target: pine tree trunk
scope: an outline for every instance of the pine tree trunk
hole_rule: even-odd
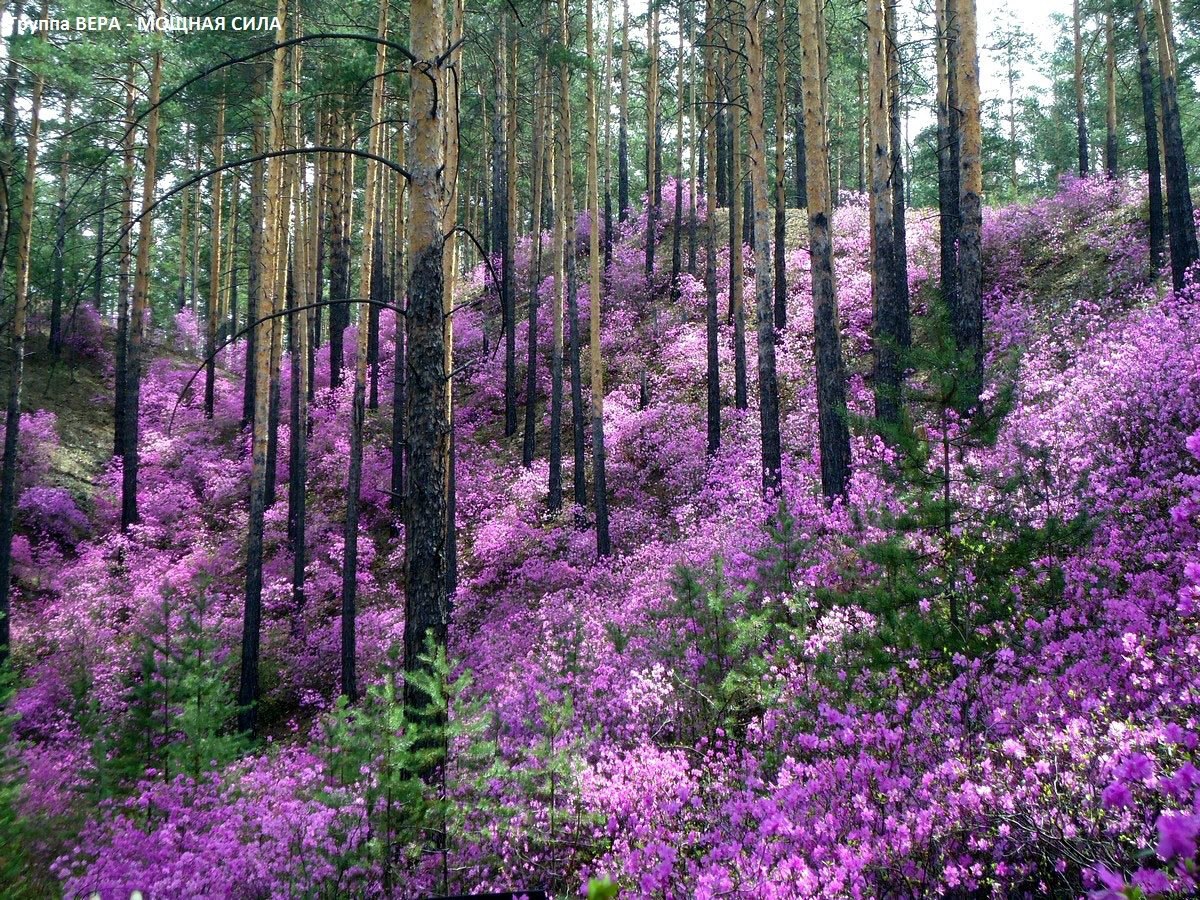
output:
[[[1114,179],[1118,176],[1117,98],[1116,89],[1116,67],[1115,15],[1112,0],[1108,0],[1105,17],[1106,57],[1106,132],[1105,165],[1107,178]]]
[[[356,671],[356,625],[359,524],[359,509],[363,463],[363,435],[366,400],[369,332],[369,306],[361,305],[356,332],[355,372],[353,391],[346,499],[347,503],[343,542],[341,626],[341,692],[353,703],[359,698]],[[380,179],[378,161],[369,158],[365,168],[365,193],[361,268],[359,289],[362,301],[369,302],[372,296],[372,283],[375,276],[374,255],[376,251],[375,231]],[[382,121],[386,45],[377,43],[367,149],[374,156],[380,156],[383,130]],[[383,0],[379,6],[378,37],[386,38],[388,31],[389,0]]]
[[[99,212],[97,216],[97,234],[93,273],[93,306],[100,315],[104,316],[104,268],[103,264],[105,249],[105,244],[109,175],[107,167],[101,173],[101,178],[99,204]]]
[[[408,346],[410,385],[408,400],[409,504],[406,533],[405,668],[410,672],[423,668],[419,659],[428,636],[436,646],[445,647],[447,631],[446,588],[446,512],[449,430],[447,418],[446,319],[444,312],[443,217],[447,180],[456,174],[442,171],[445,154],[445,104],[440,102],[438,87],[443,81],[439,60],[447,46],[444,0],[413,0],[410,9],[410,50],[416,57],[409,83],[410,159]],[[410,708],[420,708],[430,701],[406,679],[404,701]]]
[[[901,403],[900,341],[895,269],[896,256],[891,175],[889,79],[888,66],[889,51],[884,7],[888,0],[867,0],[868,62],[869,77],[867,94],[871,167],[870,199],[871,203],[872,249],[873,344],[874,364],[872,379],[875,416],[889,426],[899,423]]]
[[[656,160],[658,149],[659,61],[659,10],[656,4],[651,6],[648,30],[648,48],[649,64],[646,101],[647,117],[646,144],[646,183],[647,187],[645,253],[645,273],[648,280],[653,283],[658,208],[661,200],[656,177]]]
[[[350,293],[350,218],[351,200],[350,193],[353,183],[353,158],[341,153],[332,153],[330,161],[329,190],[331,246],[329,284],[330,298],[328,340],[329,352],[330,386],[336,388],[342,385],[344,358],[344,332],[350,321],[349,297]],[[342,106],[335,115],[333,130],[337,136],[337,143],[345,147],[350,147],[352,128]]]
[[[1084,62],[1084,51],[1082,42],[1080,0],[1073,0],[1073,20],[1074,80],[1078,158],[1078,169],[1080,176],[1087,176],[1089,172],[1089,143],[1087,119]],[[964,12],[968,0],[957,0],[963,6]]]
[[[18,462],[20,424],[32,241],[37,166],[41,120],[41,109],[45,78],[40,68],[34,78],[29,115],[29,125],[20,219],[17,238],[17,265],[10,335],[8,384],[3,461],[0,473],[0,668],[7,662],[11,646],[10,603],[12,567],[12,545],[16,503],[16,478]],[[41,19],[47,16],[47,2],[42,0]],[[47,32],[40,31],[40,40],[45,42]]]
[[[157,154],[159,139],[159,101],[162,77],[163,58],[162,49],[156,49],[153,55],[149,92],[150,111],[146,120],[146,147],[143,168],[143,188],[140,221],[127,348],[125,406],[123,421],[122,460],[122,504],[121,519],[122,531],[139,521],[137,501],[139,419],[142,353],[149,300],[150,248],[153,239],[152,228],[153,215],[149,211],[153,202],[157,174]],[[155,17],[162,15],[162,0],[156,0]]]
[[[681,294],[680,276],[683,262],[682,254],[683,226],[682,210],[683,202],[682,190],[683,186],[684,84],[684,68],[683,64],[684,50],[684,7],[682,3],[678,6],[678,53],[676,63],[676,146],[677,152],[674,203],[671,280],[670,299],[673,307],[677,305]]]
[[[393,352],[393,401],[390,448],[390,484],[389,507],[399,517],[406,517],[406,474],[407,446],[406,442],[407,388],[406,319],[397,314],[395,328]],[[408,275],[406,269],[407,231],[406,199],[409,195],[407,182],[397,174],[395,193],[395,224],[393,228],[396,250],[392,304],[407,311]],[[406,135],[398,125],[395,143],[396,162],[401,166],[407,165]]]
[[[572,157],[571,151],[572,129],[570,98],[570,71],[565,60],[562,65],[562,93],[560,99],[560,152],[563,159],[563,185],[560,215],[564,222],[564,258],[571,389],[573,454],[573,496],[577,509],[582,510],[587,506],[587,492],[585,466],[585,436],[586,430],[582,396],[581,354],[578,313],[577,240]],[[564,47],[570,47],[569,38],[567,0],[559,0],[561,39]],[[652,33],[657,36],[657,11],[651,16],[654,22]]]
[[[787,325],[786,232],[786,113],[787,65],[785,40],[787,4],[782,0],[775,0],[775,68],[774,127],[775,148],[774,221],[774,327],[782,331]]]
[[[495,206],[493,212],[493,247],[500,256],[500,284],[496,285],[499,295],[505,344],[504,385],[505,437],[514,435],[516,424],[515,321],[515,306],[512,295],[510,226],[508,211],[508,185],[509,181],[506,118],[509,106],[507,94],[507,60],[509,45],[507,34],[507,14],[501,14],[497,39],[495,80],[496,96],[492,125],[492,193]]]
[[[119,258],[117,318],[115,344],[113,457],[122,454],[124,436],[125,392],[127,381],[127,369],[132,256],[132,214],[135,162],[135,101],[134,66],[131,60],[126,69],[125,90],[124,134],[122,149],[122,182],[121,227],[118,250]]]
[[[961,117],[960,197],[961,225],[959,233],[959,272],[961,332],[966,339],[964,348],[971,354],[972,368],[969,373],[963,397],[964,410],[978,403],[983,377],[983,316],[981,243],[982,221],[982,144],[976,9],[976,0],[959,0],[958,74]]]
[[[1138,34],[1139,75],[1145,135],[1148,181],[1150,258],[1153,271],[1157,272],[1162,265],[1165,241],[1165,229],[1158,121],[1156,110],[1147,21],[1144,0],[1133,0]]]
[[[260,159],[252,164],[250,178],[250,222],[251,226],[248,265],[248,297],[247,322],[255,323],[267,307],[264,301],[265,286],[262,278],[265,201],[265,163]],[[242,424],[243,428],[253,423],[258,408],[257,401],[259,336],[270,332],[254,326],[248,333],[246,351],[246,373],[244,383]],[[256,158],[266,150],[265,127],[260,112],[255,112],[252,128],[252,153]]]
[[[205,353],[205,385],[204,414],[207,419],[213,419],[215,392],[215,360],[220,302],[222,231],[222,167],[224,160],[224,148],[225,98],[223,93],[218,102],[213,150],[213,167],[218,171],[212,176],[211,185],[212,205],[210,235],[211,239],[209,264],[210,268]]]
[[[726,56],[727,88],[730,99],[727,109],[728,127],[731,150],[729,157],[729,254],[730,316],[733,326],[735,377],[735,408],[742,411],[748,409],[748,399],[744,302],[743,225],[744,195],[743,188],[740,113],[740,104],[743,96],[740,85],[740,48],[736,39],[741,30],[733,26],[728,33],[729,49]]]
[[[630,78],[630,42],[629,5],[628,0],[623,0],[621,67],[621,85],[619,107],[618,153],[618,219],[622,224],[628,219],[630,206],[628,129],[629,88]]]
[[[706,299],[706,358],[707,452],[711,456],[719,450],[721,438],[721,403],[719,357],[718,299],[717,278],[717,239],[715,223],[716,198],[718,177],[715,165],[710,163],[705,170],[705,190],[707,217],[705,232],[706,246],[705,277]],[[715,46],[717,35],[715,0],[706,0],[704,48],[705,92],[705,107],[710,110],[716,109],[717,56]],[[718,157],[718,121],[715,115],[705,117],[706,155],[710,161]]]
[[[955,334],[957,346],[961,351],[963,344],[957,329],[959,319],[958,258],[958,232],[960,221],[959,198],[959,117],[956,69],[956,44],[957,26],[955,11],[958,0],[936,0],[938,41],[935,49],[938,82],[937,101],[940,276],[943,299]]]
[[[70,148],[67,142],[70,131],[74,97],[69,93],[65,99],[62,123],[63,140],[60,150],[58,189],[55,220],[54,273],[51,301],[48,348],[51,356],[59,356],[63,344],[62,320],[65,289],[65,262],[68,216],[67,194],[70,170]]]
[[[799,0],[802,41],[801,63],[805,121],[808,209],[818,407],[819,444],[823,494],[830,499],[845,496],[850,476],[850,451],[846,407],[846,372],[841,349],[840,328],[834,279],[828,144],[826,133],[823,47],[825,40],[823,16],[819,0]]]
[[[902,64],[894,1],[885,4],[885,23],[888,45],[888,75],[890,158],[890,173],[892,192],[892,218],[894,233],[893,287],[896,297],[897,337],[901,350],[907,350],[911,344],[910,303],[908,279],[905,180],[901,113],[902,75]]]
[[[246,559],[246,580],[238,700],[238,727],[240,731],[255,733],[258,717],[263,574],[264,527],[265,523],[268,426],[271,387],[272,323],[255,325],[255,404],[252,421],[250,491]],[[276,257],[285,254],[280,248],[282,157],[273,157],[266,167],[263,203],[264,212],[261,253],[251,264],[258,266],[259,294],[255,301],[255,323],[276,310],[282,288]],[[283,147],[282,99],[286,50],[278,47],[274,52],[271,83],[269,131],[266,144],[272,152]],[[287,0],[279,0],[277,11],[279,25],[275,33],[275,44],[286,40]]]
[[[704,150],[703,142],[697,147],[697,125],[698,113],[696,83],[696,9],[694,4],[688,4],[689,79],[688,90],[689,130],[688,145],[690,151],[688,234],[688,247],[687,270],[690,275],[695,276],[697,269],[698,239],[698,193],[697,157],[703,157]],[[612,255],[606,253],[606,260]]]
[[[548,117],[549,65],[547,55],[544,51],[539,61],[536,79],[531,177],[532,253],[528,291],[528,312],[525,402],[523,429],[522,464],[527,469],[532,467],[535,451],[535,437],[537,386],[537,350],[539,290],[542,279],[543,251],[542,197],[544,186],[543,168],[546,164],[545,137],[548,131]],[[543,48],[549,46],[549,34],[548,21],[544,20],[541,27]]]
[[[587,0],[586,31],[586,50],[590,64],[586,76],[588,147],[587,165],[588,177],[589,247],[590,317],[589,344],[594,493],[598,557],[606,557],[611,551],[606,484],[606,464],[603,411],[604,395],[603,363],[601,349],[601,293],[599,215],[598,127],[596,106],[597,96],[595,81],[596,58],[593,31],[593,0]],[[679,64],[682,71],[682,59]]]
[[[1170,226],[1170,251],[1173,283],[1176,290],[1182,289],[1187,271],[1200,255],[1198,250],[1186,156],[1177,97],[1177,68],[1172,15],[1170,0],[1155,0],[1158,35],[1167,202]]]
[[[190,257],[190,244],[189,229],[191,210],[190,202],[192,195],[196,194],[198,203],[198,188],[190,188],[182,191],[180,197],[180,217],[179,236],[177,252],[179,265],[176,307],[178,311],[182,311],[186,308],[188,292],[188,281]],[[187,136],[185,131],[184,141],[186,153]]]
[[[762,490],[765,499],[780,487],[782,472],[778,385],[776,367],[774,313],[774,285],[769,256],[771,222],[768,202],[765,112],[766,76],[763,20],[765,16],[765,4],[757,3],[746,7],[746,45],[748,62],[749,148],[750,180],[753,190],[753,223],[755,238],[755,286],[762,466]]]

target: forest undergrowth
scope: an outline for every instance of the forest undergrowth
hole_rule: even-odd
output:
[[[83,412],[29,393],[37,410],[23,419],[13,627],[14,670],[0,798],[0,873],[29,896],[375,897],[536,888],[573,896],[606,879],[634,897],[1194,896],[1197,886],[1200,605],[1200,284],[1172,292],[1151,278],[1141,184],[1067,178],[1052,198],[987,211],[983,233],[988,384],[973,415],[955,409],[952,349],[938,308],[936,217],[912,214],[907,235],[915,330],[905,423],[885,429],[872,422],[870,216],[863,197],[845,194],[834,219],[838,295],[848,366],[854,476],[847,499],[828,506],[820,489],[808,251],[788,251],[788,324],[778,339],[783,477],[778,497],[762,501],[758,410],[724,409],[721,449],[706,454],[704,283],[686,273],[672,303],[668,252],[650,283],[642,273],[644,217],[622,225],[604,281],[605,439],[613,557],[597,561],[590,507],[546,513],[548,412],[539,401],[536,459],[522,468],[517,438],[505,438],[498,306],[481,267],[462,281],[454,319],[459,567],[447,655],[435,652],[424,689],[449,716],[408,714],[402,702],[403,527],[388,504],[391,359],[378,363],[379,410],[367,410],[359,544],[357,650],[366,696],[356,707],[336,700],[345,480],[351,386],[330,390],[328,343],[318,351],[309,454],[306,593],[292,596],[285,453],[280,452],[266,538],[260,741],[233,733],[250,458],[242,417],[241,346],[220,356],[214,419],[204,419],[202,390],[188,385],[205,340],[189,312],[156,331],[142,396],[141,523],[121,532],[118,460],[84,488],[63,476],[65,446],[79,443]],[[80,306],[71,351],[108,379],[113,365],[98,316]],[[723,322],[720,355],[724,392],[732,395],[731,327]],[[530,284],[528,240],[517,246],[517,284]],[[717,261],[722,311],[728,299],[728,255]],[[382,312],[380,346],[391,346],[394,315]],[[672,221],[674,185],[667,183],[660,223]],[[547,365],[536,374],[540,399],[551,390]],[[581,216],[576,248],[586,250],[590,223]],[[526,315],[518,309],[517,346],[525,346]]]

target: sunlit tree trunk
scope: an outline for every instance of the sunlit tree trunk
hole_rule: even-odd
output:
[[[41,119],[41,109],[45,78],[44,72],[39,68],[35,74],[29,108],[29,126],[20,218],[18,227],[16,273],[10,333],[8,382],[3,463],[0,472],[0,668],[8,660],[11,641],[10,612],[13,531],[16,506],[16,478],[18,459],[25,344],[28,309],[31,250]],[[43,0],[40,17],[45,18],[47,14],[47,2]],[[40,40],[46,42],[46,31],[41,31]]]
[[[840,329],[834,280],[828,140],[826,133],[823,47],[825,40],[823,16],[819,0],[800,0],[800,22],[802,42],[801,66],[804,101],[810,260],[814,317],[814,340],[817,381],[819,442],[823,494],[830,499],[846,495],[850,474],[850,451],[846,407],[846,373],[841,347]]]
[[[578,511],[587,506],[587,492],[585,466],[585,436],[586,430],[582,396],[581,350],[578,317],[577,237],[572,154],[572,123],[570,89],[570,68],[565,58],[561,65],[560,128],[559,150],[563,160],[563,173],[560,215],[564,223],[564,256],[567,320],[571,385],[573,464],[573,498]],[[559,0],[560,34],[563,46],[570,47],[567,0]],[[652,16],[654,22],[652,33],[657,36],[657,11]]]

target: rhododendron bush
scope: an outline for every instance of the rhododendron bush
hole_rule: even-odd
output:
[[[3,768],[25,864],[39,890],[71,896],[415,896],[524,887],[580,896],[591,879],[610,878],[625,896],[787,898],[814,896],[1195,896],[1200,812],[1200,283],[1169,292],[1151,278],[1139,184],[1066,179],[1057,194],[1028,206],[988,210],[983,234],[989,382],[980,409],[968,417],[929,400],[939,383],[936,217],[912,217],[908,234],[915,334],[935,351],[912,361],[910,420],[893,434],[871,423],[869,213],[861,197],[846,196],[835,217],[838,289],[848,366],[854,476],[848,497],[829,506],[820,495],[808,253],[788,251],[788,325],[778,337],[784,471],[779,496],[762,501],[757,410],[724,409],[721,449],[706,456],[704,283],[687,276],[670,306],[669,257],[644,276],[645,219],[621,226],[604,289],[605,420],[613,557],[597,561],[589,510],[548,514],[546,457],[522,468],[519,441],[503,438],[503,356],[495,353],[500,305],[482,265],[461,280],[455,317],[458,575],[446,655],[433,655],[427,689],[441,705],[426,719],[402,705],[403,525],[389,504],[392,354],[379,355],[379,410],[368,410],[359,539],[357,645],[366,698],[352,707],[336,696],[351,388],[331,387],[327,344],[317,354],[309,452],[306,595],[294,597],[286,497],[267,510],[260,738],[234,735],[250,438],[242,426],[242,348],[220,357],[213,419],[190,381],[204,337],[188,312],[158,331],[142,391],[141,523],[119,530],[120,463],[108,463],[87,491],[58,479],[55,459],[70,421],[47,408],[22,419],[13,618],[14,671]],[[85,319],[75,332],[79,355],[104,368],[100,325]],[[722,322],[721,374],[732,396],[732,326]],[[675,185],[665,185],[658,236],[670,242]],[[728,251],[717,258],[721,310],[729,299]],[[529,285],[530,246],[517,246],[518,284]],[[397,322],[382,312],[380,345],[391,347]],[[278,453],[276,481],[286,495],[288,453]],[[546,360],[553,341],[543,318],[536,345]],[[551,389],[548,366],[535,373],[540,397]],[[283,405],[280,448],[293,426]],[[579,253],[593,223],[579,220]]]

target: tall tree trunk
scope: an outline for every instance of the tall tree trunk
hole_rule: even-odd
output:
[[[552,331],[548,494],[547,506],[550,512],[555,513],[562,509],[562,405],[563,383],[563,340],[564,334],[563,305],[565,286],[565,215],[553,217],[553,249],[554,271],[552,301]],[[561,148],[553,152],[554,176],[552,193],[557,193],[560,199],[565,191],[565,182],[568,175],[564,165],[564,155]],[[560,62],[558,69],[559,99],[569,91],[566,66]],[[557,122],[557,140],[562,141],[563,130],[562,124]],[[550,148],[554,148],[556,141],[549,141]]]
[[[251,166],[250,183],[250,240],[248,264],[248,298],[247,321],[252,324],[259,319],[267,306],[264,300],[265,286],[262,279],[265,202],[265,162],[259,158]],[[248,332],[246,351],[246,372],[244,384],[242,427],[252,424],[258,408],[257,401],[259,336],[269,334],[269,329],[254,327]],[[266,134],[261,112],[256,110],[252,126],[252,153],[256,158],[266,150]]]
[[[603,77],[604,77],[604,156],[603,179],[604,215],[604,270],[607,275],[612,259],[613,230],[613,218],[611,186],[612,151],[611,144],[612,118],[611,114],[613,86],[612,68],[613,64],[613,0],[606,0],[606,29]],[[540,169],[535,168],[535,177],[540,179]]]
[[[535,451],[535,431],[537,388],[538,295],[542,278],[543,237],[542,205],[544,184],[543,169],[546,165],[546,140],[549,118],[547,109],[549,85],[549,65],[547,53],[544,49],[539,61],[536,77],[531,181],[532,253],[528,291],[528,317],[526,359],[526,391],[523,427],[522,465],[526,468],[532,467]],[[549,22],[544,18],[541,28],[542,48],[549,48]]]
[[[60,150],[58,188],[56,204],[54,256],[54,276],[51,301],[48,350],[53,357],[59,355],[63,344],[62,319],[65,290],[65,259],[68,225],[68,186],[70,170],[70,148],[68,143],[74,102],[73,94],[68,93],[64,103],[62,126],[63,135]]]
[[[806,153],[805,118],[803,103],[803,90],[800,78],[796,78],[796,83],[794,131],[795,156],[794,161],[794,189],[795,204],[798,209],[806,209],[808,204],[806,178],[807,172]]]
[[[785,0],[775,0],[774,9],[776,31],[775,40],[775,90],[774,103],[775,173],[774,196],[774,327],[782,331],[787,325],[786,232],[786,94],[787,86],[786,13],[787,5]]]
[[[961,226],[959,234],[959,273],[961,330],[966,340],[965,348],[970,352],[972,368],[968,375],[964,399],[964,409],[977,404],[982,386],[983,366],[983,327],[981,238],[982,224],[982,143],[977,36],[976,0],[959,0],[958,71],[962,131],[960,167],[960,196]]]
[[[351,280],[350,267],[350,216],[353,179],[353,158],[341,153],[332,153],[330,162],[329,191],[331,244],[329,284],[330,295],[328,344],[329,348],[330,387],[337,388],[342,384],[344,357],[344,332],[350,321],[349,297]],[[348,147],[352,144],[352,130],[343,104],[336,112],[333,127],[339,146]]]
[[[706,383],[707,413],[707,451],[710,456],[719,451],[721,436],[721,403],[719,357],[718,299],[717,278],[717,239],[715,223],[716,196],[718,179],[716,168],[711,161],[718,157],[718,117],[710,113],[705,119],[706,154],[710,162],[705,169],[705,188],[707,224],[705,229],[706,249],[705,274],[706,302]],[[705,109],[715,110],[717,97],[716,48],[717,32],[715,0],[706,0],[704,45]]]
[[[258,715],[263,573],[264,520],[267,503],[267,453],[272,351],[272,322],[255,325],[255,406],[252,420],[250,496],[247,539],[245,595],[238,700],[238,729],[252,734],[257,728]],[[272,157],[266,167],[261,253],[251,264],[258,266],[259,294],[255,301],[255,323],[276,311],[283,287],[275,257],[287,252],[280,247],[282,157]],[[278,48],[274,51],[271,83],[269,131],[266,144],[273,153],[283,146],[282,102],[286,49]],[[287,0],[279,0],[277,8],[278,26],[275,33],[275,44],[286,40]]]
[[[365,416],[368,344],[368,305],[360,308],[359,323],[356,332],[355,377],[353,389],[347,488],[347,505],[344,529],[344,554],[342,570],[341,639],[341,690],[351,703],[358,698],[356,671],[356,619],[360,498],[363,462],[363,433]],[[366,165],[362,252],[360,275],[360,297],[365,303],[371,300],[374,269],[376,213],[380,179],[378,161],[370,158]],[[371,108],[368,130],[368,150],[374,156],[379,156],[383,131],[382,120],[386,44],[377,44]],[[383,0],[379,6],[378,37],[386,39],[388,31],[389,0]]]
[[[125,81],[125,106],[123,123],[121,228],[119,242],[118,298],[115,355],[113,456],[122,455],[124,443],[125,392],[127,381],[127,370],[132,257],[132,216],[135,168],[135,130],[134,126],[135,104],[134,64],[132,60],[127,65]]]
[[[651,5],[648,29],[648,49],[649,63],[646,100],[647,118],[646,143],[646,174],[647,196],[646,206],[645,273],[648,280],[653,281],[658,208],[661,200],[656,177],[656,159],[658,151],[659,61],[659,10],[657,5]]]
[[[594,494],[598,556],[605,557],[611,553],[606,484],[606,463],[603,414],[604,384],[601,344],[601,296],[600,237],[598,228],[599,212],[598,130],[596,105],[597,95],[595,80],[596,57],[593,30],[593,0],[586,0],[586,51],[590,64],[586,71],[588,147],[587,164],[589,231],[589,260],[590,316],[589,345]],[[682,70],[682,58],[679,63]]]
[[[24,9],[24,0],[15,0],[8,46],[8,60],[4,75],[3,106],[3,118],[0,124],[0,210],[5,211],[0,217],[0,272],[6,271],[7,252],[9,241],[11,199],[9,193],[15,162],[13,156],[15,150],[14,141],[16,122],[16,102],[20,71],[19,60],[11,51],[13,41],[20,32],[20,22]],[[0,277],[0,303],[4,298],[5,282]]]
[[[191,199],[194,194],[198,202],[199,195],[197,187],[184,189],[180,194],[180,218],[179,235],[177,252],[179,264],[176,304],[177,311],[182,311],[186,308],[188,295],[188,280],[191,255],[190,250],[190,233]],[[184,143],[185,165],[188,137],[185,129]]]
[[[492,126],[492,190],[494,205],[492,221],[493,229],[493,248],[501,256],[499,294],[502,316],[502,328],[505,338],[505,357],[504,404],[505,416],[504,433],[506,437],[514,435],[516,426],[515,305],[512,294],[510,230],[512,226],[508,214],[509,183],[506,118],[509,110],[507,64],[509,45],[507,34],[507,13],[501,13],[497,38],[495,79],[496,95]]]
[[[1176,290],[1182,289],[1187,271],[1200,255],[1198,250],[1186,156],[1177,97],[1177,68],[1172,15],[1170,0],[1155,0],[1159,49],[1160,77],[1167,197],[1170,226],[1170,249],[1173,283]]]
[[[410,49],[417,59],[409,79],[411,152],[410,169],[408,342],[410,389],[408,408],[409,492],[408,526],[406,530],[405,667],[410,673],[423,667],[419,659],[427,638],[444,648],[447,634],[446,585],[446,509],[449,430],[447,418],[446,319],[444,312],[443,207],[446,197],[446,181],[457,174],[442,171],[445,154],[445,104],[440,102],[441,62],[447,44],[444,0],[413,0],[410,9]],[[430,701],[409,679],[405,686],[405,704],[418,709]]]
[[[629,175],[628,119],[630,70],[630,38],[629,5],[628,0],[623,0],[621,67],[621,85],[619,106],[618,155],[618,219],[623,223],[629,218],[630,200]]]
[[[1082,26],[1080,0],[1073,0],[1073,14],[1074,86],[1076,110],[1076,121],[1078,156],[1078,170],[1081,177],[1089,174],[1089,143],[1087,119],[1084,62],[1084,50],[1082,40]],[[957,0],[964,10],[968,0]]]
[[[729,44],[726,56],[727,88],[730,102],[727,108],[728,127],[731,147],[729,170],[729,255],[730,315],[733,327],[735,377],[735,406],[739,411],[748,409],[747,369],[745,337],[743,235],[744,194],[743,189],[740,108],[744,95],[741,89],[740,64],[741,49],[736,39],[741,30],[732,24],[726,38]]]
[[[407,449],[406,438],[407,390],[406,318],[396,315],[393,354],[393,402],[390,449],[391,455],[389,508],[401,518],[406,515],[406,469]],[[397,174],[395,178],[395,214],[393,232],[395,236],[396,256],[394,262],[396,273],[393,283],[392,304],[406,311],[408,307],[407,236],[406,199],[408,195],[408,182]],[[395,143],[396,162],[402,167],[407,164],[406,134],[398,125]]]
[[[30,119],[17,246],[17,264],[9,352],[8,390],[5,425],[4,454],[0,479],[0,668],[7,661],[11,644],[10,605],[13,531],[16,506],[16,480],[19,446],[22,386],[24,370],[24,351],[28,308],[31,244],[41,120],[41,108],[45,77],[40,67],[35,75],[30,103]],[[47,18],[47,1],[43,0],[41,18]],[[40,40],[46,42],[46,31],[40,31]]]
[[[1139,75],[1145,134],[1148,181],[1150,256],[1153,269],[1156,273],[1162,265],[1165,241],[1165,229],[1158,121],[1156,110],[1147,21],[1144,0],[1133,0],[1138,34]]]
[[[121,520],[122,530],[139,521],[137,501],[139,417],[141,380],[142,350],[149,299],[150,246],[153,239],[153,216],[151,212],[157,176],[157,155],[159,139],[159,107],[163,61],[162,49],[158,47],[153,55],[149,94],[150,111],[146,121],[146,145],[143,169],[143,187],[141,209],[127,353],[124,425],[122,445],[122,505]],[[155,17],[162,15],[162,0],[156,0]]]
[[[1108,0],[1105,18],[1106,56],[1106,132],[1105,165],[1107,177],[1114,180],[1118,174],[1117,102],[1116,85],[1116,64],[1115,17],[1113,0]]]
[[[105,244],[109,174],[106,166],[101,173],[101,178],[99,202],[99,211],[97,217],[97,235],[93,269],[93,294],[92,303],[97,313],[104,315],[104,267],[103,262],[105,250]]]
[[[684,84],[684,6],[681,2],[678,8],[678,51],[676,63],[676,144],[677,156],[675,177],[673,231],[670,299],[673,307],[677,304],[681,293],[680,277],[683,259],[682,234],[683,219],[682,215],[683,197],[682,193],[684,170],[683,166]]]
[[[894,240],[893,287],[896,296],[897,338],[901,349],[908,349],[911,344],[910,301],[908,280],[905,183],[901,113],[902,77],[902,61],[896,17],[895,2],[886,2],[885,7],[885,23],[888,45],[888,77],[890,160],[890,174],[892,193]]]
[[[958,255],[958,233],[960,221],[959,196],[959,115],[957,77],[957,33],[956,8],[959,0],[936,0],[937,24],[937,41],[935,49],[938,82],[937,101],[940,278],[942,294],[955,335],[958,348],[964,347],[957,329],[959,320]]]
[[[205,388],[204,411],[206,419],[213,419],[215,392],[215,355],[220,307],[222,224],[222,167],[224,160],[224,148],[225,98],[223,93],[218,102],[215,133],[213,144],[213,167],[217,170],[211,180],[212,205],[210,235],[211,239],[209,264],[210,270],[205,351]]]
[[[750,181],[752,187],[755,260],[756,313],[762,468],[762,489],[764,497],[769,497],[780,485],[782,472],[778,384],[776,371],[773,274],[769,260],[771,222],[768,202],[765,112],[766,75],[764,44],[765,4],[760,2],[746,7],[746,37],[748,68],[749,139]]]
[[[565,59],[562,65],[562,93],[560,99],[560,151],[563,158],[563,188],[560,215],[564,221],[564,259],[566,286],[566,312],[570,359],[573,453],[573,498],[578,509],[583,510],[587,504],[585,461],[585,418],[582,396],[581,352],[578,315],[577,239],[571,145],[572,131],[570,96],[570,70]],[[559,0],[560,32],[563,47],[570,47],[567,0]],[[652,33],[657,36],[657,12],[654,12]]]
[[[704,150],[703,142],[697,147],[697,123],[698,115],[696,81],[696,9],[694,4],[688,4],[688,29],[689,57],[688,90],[689,132],[688,145],[690,152],[688,232],[688,249],[687,272],[694,277],[696,273],[698,246],[698,194],[697,157],[703,157]]]
[[[900,336],[895,271],[896,255],[891,174],[889,81],[888,64],[889,52],[884,7],[888,0],[867,0],[868,62],[868,110],[871,165],[870,189],[872,237],[872,275],[874,368],[872,378],[875,414],[885,424],[894,425],[899,422],[901,405]]]
[[[822,9],[818,0],[800,0],[800,17],[802,40],[801,66],[804,101],[809,231],[818,407],[819,444],[823,494],[830,499],[846,495],[850,476],[850,451],[846,404],[846,373],[841,347],[840,328],[834,279],[828,142],[825,125],[824,50],[825,35]]]

